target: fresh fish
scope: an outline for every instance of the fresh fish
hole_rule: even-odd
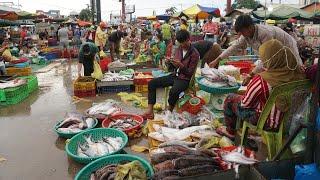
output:
[[[171,152],[169,153],[163,153],[155,154],[151,155],[151,161],[154,165],[155,164],[161,163],[168,160],[172,160],[183,156],[184,154],[176,152]]]
[[[101,102],[103,103],[96,104],[90,108],[86,111],[89,115],[98,115],[96,114],[111,115],[117,113],[121,111],[122,110],[118,107],[116,102],[112,100],[108,100],[105,102]]]
[[[136,121],[129,118],[125,118],[127,119],[118,119],[111,122],[108,127],[111,128],[115,128],[121,130],[125,130],[133,127],[137,125],[139,123],[137,122]]]
[[[160,144],[159,146],[160,148],[168,146],[177,145],[188,147],[193,147],[198,143],[196,142],[181,141],[179,140],[173,140],[171,141],[165,142]]]
[[[87,118],[85,121],[87,125],[88,128],[92,128],[94,126],[95,122],[96,121],[92,118]]]
[[[186,155],[184,156],[173,160],[174,168],[177,169],[181,169],[193,166],[202,165],[217,165],[217,162],[212,158],[196,155]]]
[[[158,132],[152,132],[148,134],[148,136],[154,139],[159,141],[164,142],[166,141],[166,139],[163,134],[162,134]]]
[[[112,176],[110,175],[113,174],[116,170],[117,165],[115,164],[110,164],[112,165],[108,165],[97,170],[96,172],[91,174],[91,177],[93,174],[96,179],[97,180],[104,179],[108,179],[108,176]]]
[[[91,138],[91,136],[85,136],[84,139],[85,139],[85,143],[81,144],[78,144],[78,147],[77,154],[83,156],[85,155],[89,157],[94,157],[112,153],[120,149],[123,142],[122,138],[118,137],[114,138],[115,137],[103,137],[102,140],[100,140],[96,141]]]
[[[218,134],[213,130],[201,130],[199,131],[194,132],[190,135],[193,137],[195,137],[201,139],[203,138],[215,136],[216,137],[220,137],[222,136]]]
[[[177,170],[165,170],[163,171],[162,171],[155,173],[153,177],[152,176],[152,180],[161,180],[167,177],[172,176],[177,176],[179,175],[179,171]]]
[[[248,165],[253,164],[259,161],[256,160],[251,158],[249,158],[247,157],[241,153],[237,151],[232,151],[234,152],[229,152],[221,155],[222,159],[225,161],[238,164],[243,164]]]
[[[167,146],[162,148],[158,148],[150,151],[150,155],[164,153],[169,153],[174,152],[184,154],[198,154],[196,153],[198,152],[193,149],[189,148],[185,146],[177,145],[173,145],[171,146]]]
[[[174,169],[174,165],[172,161],[173,160],[168,160],[163,162],[162,162],[155,165],[154,167],[156,172],[168,170],[170,170]]]
[[[66,128],[74,124],[77,124],[82,122],[82,120],[78,119],[66,118],[68,119],[66,119],[62,122],[60,123],[59,128]]]
[[[58,128],[58,132],[59,130],[60,132],[68,134],[69,133],[77,133],[83,131],[81,129],[75,128]]]
[[[219,167],[211,165],[201,165],[199,166],[192,166],[187,168],[181,169],[179,171],[179,176],[185,177],[186,176],[193,176],[202,174],[211,173],[216,171],[220,169]]]

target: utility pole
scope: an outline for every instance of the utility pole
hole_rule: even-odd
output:
[[[125,0],[118,0],[121,1],[122,5],[122,23],[124,23],[126,18],[125,5]]]
[[[100,0],[96,0],[96,11],[97,19],[97,23],[98,25],[101,21],[101,1]]]

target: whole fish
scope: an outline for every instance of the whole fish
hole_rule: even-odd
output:
[[[154,174],[154,177],[153,175],[152,180],[161,180],[166,177],[173,176],[177,176],[179,175],[179,171],[177,170],[175,170],[171,169],[173,170],[168,170],[160,171]]]
[[[236,151],[232,152],[229,152],[221,155],[222,159],[225,161],[231,162],[233,163],[249,165],[258,162],[257,160],[250,158],[247,157],[241,153]]]
[[[190,148],[184,146],[178,145],[173,145],[171,146],[167,146],[163,148],[158,148],[150,151],[151,156],[152,155],[154,154],[165,153],[172,153],[189,154],[196,154],[200,153]]]
[[[117,165],[115,164],[110,164],[112,165],[108,165],[103,167],[99,169],[94,173],[91,174],[91,178],[92,176],[96,178],[91,180],[109,179],[108,178],[109,175],[110,177],[112,173],[113,174],[116,170]]]
[[[92,128],[94,126],[95,120],[92,118],[87,118],[85,121],[87,125],[88,128]]]
[[[202,165],[217,165],[217,162],[212,158],[205,157],[197,155],[186,155],[184,156],[173,160],[173,164],[175,169],[181,169],[193,166]]]
[[[179,172],[179,176],[183,177],[188,176],[192,176],[204,174],[209,173],[215,172],[216,171],[220,169],[216,166],[210,165],[200,165],[198,166],[192,166],[187,168],[181,169],[177,172]]]
[[[174,140],[166,142],[160,144],[159,147],[161,148],[163,147],[175,145],[179,145],[187,147],[193,147],[198,143],[196,142],[181,141],[179,140]]]
[[[156,164],[161,163],[168,160],[172,160],[180,157],[183,157],[184,154],[175,152],[171,152],[169,153],[163,153],[155,154],[151,155],[151,163]]]
[[[156,172],[167,170],[171,170],[174,169],[174,165],[172,161],[173,160],[168,160],[163,162],[162,162],[155,165],[154,167]]]
[[[71,125],[80,123],[83,121],[79,119],[66,118],[68,119],[66,119],[60,123],[59,128],[67,128]]]

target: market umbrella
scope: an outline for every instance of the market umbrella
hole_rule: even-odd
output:
[[[83,27],[87,26],[91,26],[92,24],[93,23],[89,22],[78,20],[77,22],[79,26]]]
[[[30,19],[34,19],[38,16],[35,14],[34,14],[24,11],[19,11],[21,12],[16,12],[17,16],[18,14],[18,19],[21,20]]]
[[[171,15],[163,14],[165,15],[158,15],[155,17],[159,20],[165,20],[166,21],[170,19],[171,17]]]
[[[184,14],[186,13],[180,12],[175,13],[172,17],[177,18],[181,18],[183,16],[187,17],[189,19],[188,15]]]
[[[210,14],[216,17],[220,17],[220,10],[218,8],[214,8],[201,6],[197,4],[183,11],[183,13],[184,13],[190,17],[196,18],[194,17],[198,16],[199,19],[206,19]]]
[[[14,12],[6,12],[8,13],[0,14],[0,19],[4,20],[8,20],[13,21],[18,19],[18,15]]]
[[[147,16],[147,20],[156,20],[156,16]]]
[[[277,7],[276,7],[271,11],[261,10],[257,11],[253,11],[253,16],[259,19],[272,19],[277,20],[293,18],[302,19],[308,19],[312,18],[313,15],[312,14],[300,9],[292,7],[292,6],[285,5],[281,5]]]

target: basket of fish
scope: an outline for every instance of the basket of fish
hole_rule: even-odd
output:
[[[71,138],[69,142],[67,143],[65,148],[68,155],[74,160],[79,163],[86,164],[91,162],[102,157],[110,155],[119,153],[126,145],[128,143],[128,139],[127,135],[123,132],[116,129],[108,128],[99,128],[95,129],[92,129],[78,134]]]
[[[124,132],[128,135],[130,136],[133,132],[135,132],[140,129],[143,122],[143,118],[141,116],[130,114],[117,114],[105,119],[102,123],[102,127],[107,128],[114,128],[120,130]]]
[[[122,108],[120,108],[117,102],[113,100],[109,99],[101,103],[95,104],[92,107],[85,111],[85,114],[89,116],[92,116],[96,118],[100,121],[102,122],[104,119],[108,117],[119,113],[122,112]]]
[[[199,88],[204,91],[210,93],[219,94],[223,94],[234,93],[238,91],[238,90],[241,86],[238,84],[233,85],[235,86],[228,86],[224,84],[218,82],[214,83],[211,82],[204,77],[200,77],[196,78],[196,80],[199,85]]]
[[[134,179],[145,180],[149,179],[153,176],[154,172],[151,165],[145,160],[139,157],[127,154],[116,154],[118,155],[113,155],[99,159],[89,164],[79,171],[74,180],[89,180],[112,179],[116,179],[120,180],[125,179]]]
[[[88,117],[84,117],[83,115],[76,113],[68,113],[65,118],[64,120],[60,121],[56,124],[54,128],[55,132],[60,136],[58,137],[69,138],[70,138],[79,133],[82,131],[91,129],[96,127],[98,123],[98,120],[95,118]]]

